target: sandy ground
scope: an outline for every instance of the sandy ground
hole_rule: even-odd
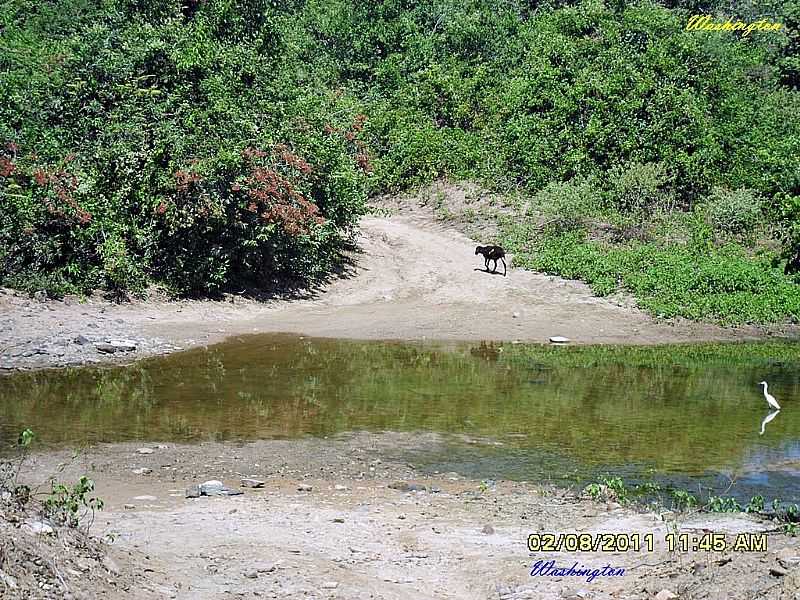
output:
[[[351,264],[343,275],[304,299],[259,301],[232,295],[223,301],[169,301],[154,299],[118,304],[95,298],[40,301],[8,290],[0,290],[0,370],[124,361],[219,341],[228,336],[250,333],[287,332],[316,336],[367,339],[409,339],[525,341],[547,343],[550,336],[565,336],[576,344],[612,343],[645,344],[762,339],[771,335],[797,336],[797,326],[764,328],[744,327],[733,329],[679,320],[660,321],[635,308],[632,301],[626,297],[598,298],[583,284],[510,267],[506,276],[484,272],[482,257],[474,255],[475,242],[447,223],[438,222],[430,209],[400,207],[391,216],[363,218],[358,251],[350,255]],[[97,344],[120,341],[135,349],[110,353],[98,351]]]
[[[598,503],[558,489],[519,482],[476,482],[454,473],[423,474],[402,458],[404,448],[432,447],[444,441],[434,434],[362,433],[325,440],[265,441],[239,445],[209,443],[198,445],[116,444],[93,447],[74,460],[67,451],[36,454],[25,471],[31,483],[41,483],[66,463],[58,478],[67,480],[86,472],[97,481],[97,493],[106,500],[106,509],[96,515],[92,533],[108,540],[112,559],[119,568],[119,582],[96,597],[208,599],[229,598],[450,599],[634,599],[639,598],[800,599],[800,539],[769,532],[766,552],[669,552],[664,539],[671,530],[697,536],[709,531],[725,533],[730,543],[738,533],[770,530],[775,526],[743,515],[641,513],[612,502]],[[528,553],[527,536],[540,532],[654,534],[653,551]],[[589,583],[586,577],[529,575],[538,560],[555,560],[557,565],[602,569],[606,566],[625,569],[623,575],[598,577]],[[220,479],[243,496],[184,498],[185,488],[208,479]],[[242,476],[266,482],[261,489],[239,487]],[[417,491],[395,490],[397,481],[426,487]],[[138,453],[141,446],[154,450],[149,454]]]

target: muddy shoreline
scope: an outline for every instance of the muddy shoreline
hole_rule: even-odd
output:
[[[597,502],[560,488],[521,482],[473,480],[456,473],[424,472],[404,458],[405,451],[451,444],[437,434],[351,433],[328,439],[273,440],[238,444],[209,442],[192,445],[149,442],[102,444],[85,449],[74,459],[70,450],[37,452],[30,459],[25,478],[40,487],[53,475],[67,482],[85,473],[97,481],[96,493],[106,501],[106,509],[96,514],[91,534],[107,541],[107,550],[119,570],[111,598],[306,598],[555,599],[670,598],[793,599],[800,583],[800,540],[772,532],[774,525],[745,515],[675,514],[668,511],[642,512],[610,501]],[[542,532],[654,534],[653,550],[602,552],[528,552],[527,535]],[[730,541],[747,532],[766,535],[767,551],[737,552],[669,551],[664,537],[674,531],[695,535],[707,531],[724,533]],[[602,570],[606,565],[625,570],[623,576],[594,578],[529,574],[538,559]],[[211,479],[219,480],[242,495],[185,498],[186,487]],[[263,488],[241,487],[243,477],[262,481]]]
[[[154,292],[146,299],[117,304],[103,299],[99,293],[88,298],[69,297],[53,300],[0,288],[0,372],[98,364],[119,364],[219,342],[231,336],[259,333],[291,333],[310,336],[371,340],[512,341],[547,344],[551,336],[565,336],[574,344],[653,344],[754,341],[778,338],[800,340],[800,325],[724,327],[679,319],[659,320],[639,310],[631,298],[620,295],[596,298],[585,284],[510,267],[507,277],[485,273],[474,257],[474,240],[417,209],[413,214],[399,213],[389,217],[366,217],[362,223],[358,252],[349,257],[351,266],[334,281],[302,298],[261,301],[230,294],[223,300],[171,300]]]

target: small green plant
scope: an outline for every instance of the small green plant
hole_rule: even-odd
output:
[[[631,496],[636,492],[635,488],[630,488],[624,483],[620,477],[607,477],[601,477],[599,482],[590,483],[584,489],[584,493],[594,500],[599,501],[614,501],[623,504],[627,504],[631,502]]]
[[[735,498],[729,497],[722,497],[710,495],[707,503],[704,508],[710,512],[718,512],[722,513],[737,512],[742,512],[742,507]]]
[[[584,492],[593,500],[597,501],[601,500],[603,489],[599,483],[591,483],[584,488]]]
[[[494,485],[494,482],[490,480],[482,480],[479,484],[478,488],[480,492],[481,493],[485,493],[491,489]]]
[[[94,510],[102,510],[104,504],[102,499],[91,497],[90,493],[94,491],[94,481],[85,476],[81,476],[76,484],[71,487],[53,481],[51,494],[44,500],[44,512],[55,521],[75,528],[88,512],[94,515]]]
[[[800,521],[800,510],[797,504],[791,504],[787,509],[785,515],[786,519],[793,522],[797,522]]]
[[[13,499],[19,506],[23,506],[28,503],[31,493],[30,486],[19,483],[19,475],[28,453],[28,449],[36,436],[31,429],[27,428],[19,434],[17,441],[18,459],[0,462],[0,491],[9,494],[9,498]]]
[[[678,490],[676,489],[671,491],[673,506],[677,510],[687,510],[696,507],[698,503],[696,496],[684,490]]]
[[[756,495],[751,498],[750,502],[746,505],[744,510],[748,513],[760,513],[764,511],[765,505],[765,501],[764,497],[760,495]]]
[[[18,438],[18,445],[20,448],[27,449],[31,444],[35,436],[34,432],[31,429],[27,428],[21,432]]]

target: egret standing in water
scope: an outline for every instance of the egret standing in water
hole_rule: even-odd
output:
[[[766,381],[763,381],[758,384],[764,386],[763,392],[766,400],[769,405],[774,409],[779,411],[781,408],[777,401],[776,401],[775,397],[768,393],[767,389],[768,385]]]

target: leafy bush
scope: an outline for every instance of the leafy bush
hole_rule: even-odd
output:
[[[641,164],[634,162],[614,167],[609,171],[610,203],[616,209],[624,213],[634,213],[639,214],[644,211],[657,209],[666,210],[672,208],[673,200],[671,192],[668,188],[669,180],[666,168],[662,164],[656,163]]]
[[[44,501],[43,506],[45,514],[56,522],[72,527],[77,527],[81,520],[88,514],[92,514],[97,510],[102,510],[104,504],[102,499],[90,495],[94,490],[94,482],[85,476],[81,476],[76,484],[70,487],[53,481],[51,493]]]
[[[730,190],[716,186],[704,204],[708,220],[711,225],[716,231],[733,235],[753,235],[756,228],[762,221],[762,207],[761,200],[755,192],[746,189]]]
[[[590,182],[572,180],[568,182],[555,182],[548,185],[532,197],[530,204],[531,209],[538,209],[545,213],[556,225],[558,229],[573,229],[578,228],[586,224],[586,219],[599,211],[601,203],[599,193]]]

